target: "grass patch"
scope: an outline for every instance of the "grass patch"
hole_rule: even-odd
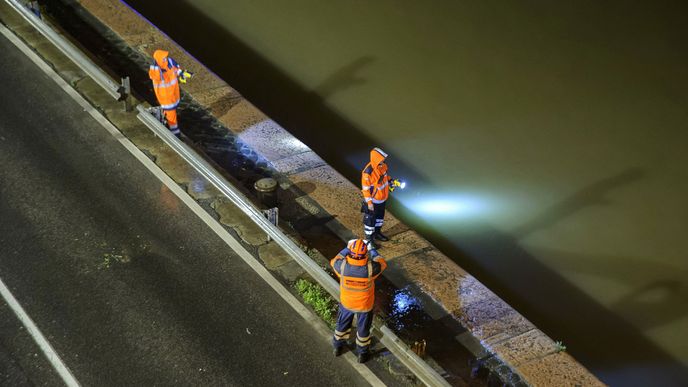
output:
[[[567,348],[563,343],[562,341],[557,341],[555,342],[556,352],[563,352],[567,350]]]
[[[337,301],[334,300],[327,291],[319,285],[304,279],[300,279],[295,282],[295,287],[306,303],[312,307],[315,311],[331,328],[334,327],[337,310]]]

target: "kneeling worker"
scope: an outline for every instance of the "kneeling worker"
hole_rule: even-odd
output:
[[[365,242],[361,239],[350,240],[345,249],[329,262],[340,280],[340,299],[339,308],[333,341],[335,356],[339,356],[342,352],[345,344],[350,335],[354,314],[357,315],[357,327],[356,344],[358,351],[358,362],[363,363],[368,360],[371,341],[370,331],[373,318],[373,309],[375,293],[375,280],[387,266],[386,262],[374,249],[368,250]]]
[[[186,83],[187,79],[191,79],[192,73],[181,69],[177,62],[168,56],[168,52],[164,50],[156,50],[153,55],[154,59],[154,63],[149,67],[149,78],[151,79],[156,97],[164,113],[168,127],[172,133],[178,137],[180,136],[180,132],[177,119],[176,109],[180,101],[180,90],[178,82]]]

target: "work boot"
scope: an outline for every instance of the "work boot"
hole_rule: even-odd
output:
[[[333,351],[334,356],[337,357],[341,355],[343,351],[343,347],[341,346],[337,347],[335,347]]]
[[[364,239],[364,243],[365,243],[368,250],[376,250],[377,248],[376,244],[375,244],[373,239],[371,235],[370,239]]]
[[[368,361],[370,356],[368,351],[365,352],[360,352],[358,355],[358,363],[364,363]]]
[[[373,236],[374,236],[374,238],[384,242],[389,241],[389,238],[383,234],[379,230],[375,232]]]

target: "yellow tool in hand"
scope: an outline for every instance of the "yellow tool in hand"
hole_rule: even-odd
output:
[[[393,192],[397,187],[403,190],[405,188],[406,184],[406,182],[398,179],[394,179],[390,187],[390,192]]]
[[[186,70],[182,70],[182,72],[179,76],[179,79],[181,83],[185,84],[187,81],[187,80],[192,78],[194,74]]]

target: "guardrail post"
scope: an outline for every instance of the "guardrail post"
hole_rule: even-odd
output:
[[[275,207],[274,207],[264,210],[263,209],[263,213],[270,223],[274,225],[274,226],[278,226],[279,208]],[[271,240],[270,234],[267,234],[267,242],[270,242]]]
[[[119,90],[120,94],[120,98],[124,103],[124,112],[128,112],[132,111],[133,107],[131,101],[130,95],[131,93],[130,79],[128,76],[121,78],[121,86]]]

